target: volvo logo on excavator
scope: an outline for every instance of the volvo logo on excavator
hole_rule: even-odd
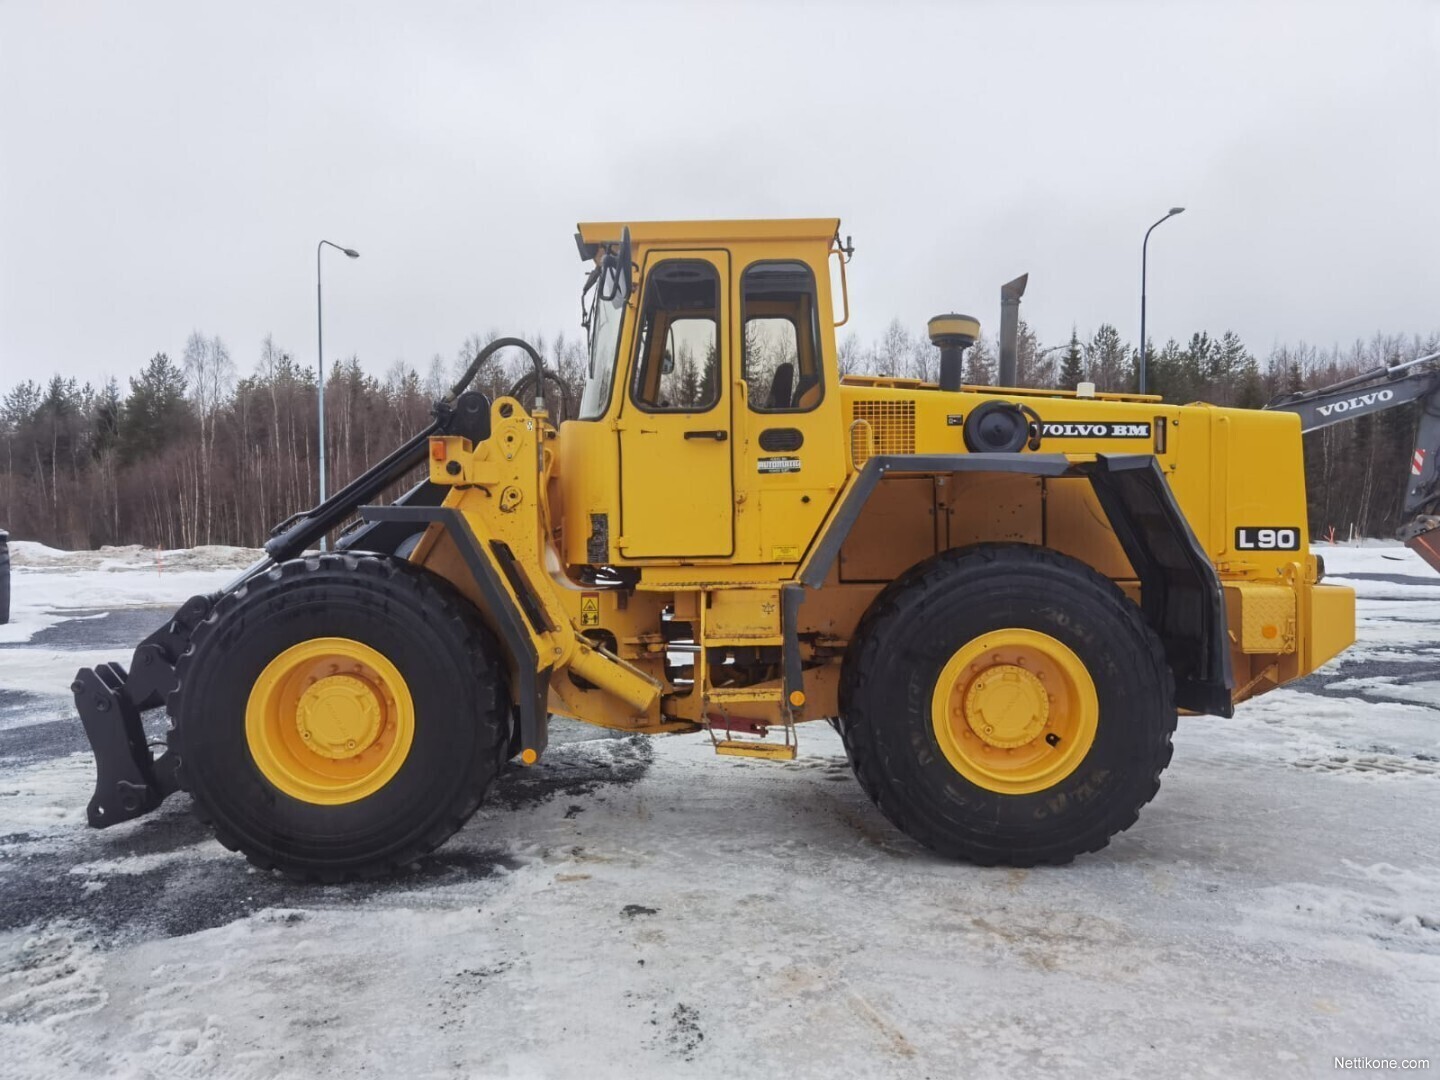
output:
[[[1394,398],[1394,392],[1389,389],[1384,389],[1324,405],[1317,406],[1316,411],[1323,416],[1343,413],[1373,405],[1388,402]]]

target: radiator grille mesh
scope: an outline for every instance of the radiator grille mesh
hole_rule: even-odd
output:
[[[856,467],[862,466],[871,452],[878,455],[915,453],[915,403],[911,401],[889,400],[858,400],[853,403],[851,419],[852,429],[852,452],[855,456]],[[868,437],[854,437],[868,428]],[[865,421],[862,426],[855,421]]]

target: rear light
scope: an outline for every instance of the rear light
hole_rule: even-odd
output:
[[[438,461],[444,461],[446,458],[446,450],[445,441],[440,438],[432,438],[430,441],[430,455],[433,460]]]

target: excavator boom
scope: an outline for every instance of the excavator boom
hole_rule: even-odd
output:
[[[1303,434],[1418,402],[1421,406],[1404,503],[1407,520],[1398,531],[1398,537],[1440,573],[1440,481],[1440,372],[1421,366],[1440,360],[1440,351],[1401,364],[1379,367],[1331,385],[1278,398],[1265,407],[1269,410],[1293,412],[1300,417]]]

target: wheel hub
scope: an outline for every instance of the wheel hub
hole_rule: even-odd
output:
[[[301,737],[311,751],[327,758],[338,760],[353,757],[365,752],[377,739],[381,731],[384,713],[383,705],[368,682],[355,675],[338,674],[319,679],[304,690],[296,707],[296,723]]]
[[[964,695],[963,715],[971,730],[988,745],[1001,748],[1011,748],[1025,745],[1038,737],[1045,726],[1049,713],[1049,702],[1045,687],[1036,675],[1016,664],[1003,663],[984,670],[969,686]]]
[[[932,730],[942,755],[958,773],[984,790],[1013,795],[1030,794],[1052,787],[1076,770],[1091,748],[1098,728],[1098,693],[1093,679],[1077,654],[1055,637],[1028,628],[1016,627],[989,632],[962,644],[938,672],[931,699]]]
[[[415,734],[415,705],[407,684],[396,665],[371,645],[338,636],[305,640],[278,653],[256,677],[246,706],[246,741],[253,761],[266,780],[284,795],[315,805],[336,805],[360,801],[375,794],[393,779],[408,756]]]

